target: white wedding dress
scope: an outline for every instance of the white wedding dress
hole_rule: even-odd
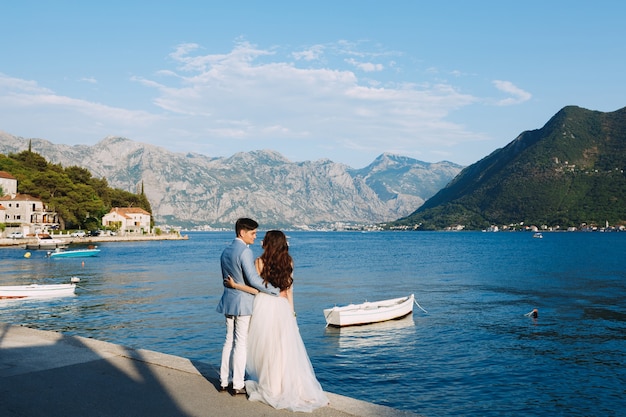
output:
[[[253,312],[248,333],[247,370],[250,379],[245,382],[249,400],[263,402],[275,408],[308,412],[327,405],[329,401],[316,377],[301,336],[290,304],[286,298],[259,293],[255,297]]]

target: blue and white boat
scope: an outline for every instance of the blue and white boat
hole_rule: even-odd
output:
[[[62,250],[58,249],[54,251],[48,252],[47,256],[51,258],[66,258],[85,257],[89,257],[96,256],[100,253],[100,249],[94,248],[88,248],[90,249],[66,250]]]

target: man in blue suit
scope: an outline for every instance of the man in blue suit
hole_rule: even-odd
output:
[[[226,336],[223,348],[220,372],[220,379],[221,391],[227,391],[230,382],[232,384],[231,395],[245,394],[244,378],[247,352],[247,339],[249,325],[253,309],[254,295],[225,286],[221,300],[216,310],[226,316]],[[257,234],[258,222],[248,218],[239,218],[235,224],[236,237],[232,243],[222,252],[221,259],[222,276],[225,281],[230,276],[235,282],[248,285],[268,294],[277,295],[281,291],[268,283],[267,287],[256,271],[253,252],[248,246],[254,243]]]

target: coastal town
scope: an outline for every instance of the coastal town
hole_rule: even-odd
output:
[[[0,170],[0,188],[3,192],[0,196],[0,246],[33,246],[45,244],[45,240],[55,239],[59,245],[66,245],[72,243],[88,243],[108,241],[155,240],[185,239],[178,232],[162,233],[161,229],[151,227],[151,214],[142,208],[136,207],[115,207],[102,217],[100,229],[88,231],[80,230],[61,230],[59,216],[40,199],[27,194],[21,194],[17,192],[17,179],[9,173]]]

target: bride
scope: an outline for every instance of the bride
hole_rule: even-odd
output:
[[[248,352],[246,368],[250,379],[245,382],[248,400],[264,402],[275,408],[309,412],[317,408],[328,405],[328,399],[316,377],[298,328],[293,301],[293,261],[288,251],[288,243],[284,233],[277,230],[269,230],[265,235],[262,244],[264,253],[254,261],[258,272],[263,279],[281,290],[279,297],[261,293],[251,287],[236,283],[230,278],[224,281],[226,286],[255,294],[254,306],[248,334]]]

